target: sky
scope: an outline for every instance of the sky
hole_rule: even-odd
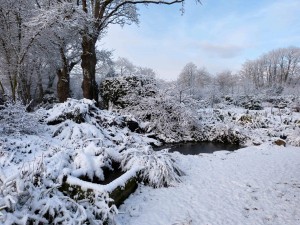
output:
[[[139,24],[126,25],[122,28],[118,25],[111,25],[106,35],[101,41],[99,47],[110,50],[114,50],[114,58],[125,57],[137,66],[150,67],[157,73],[157,77],[167,80],[175,80],[185,65],[190,62],[194,63],[200,68],[204,67],[212,74],[216,74],[225,70],[238,71],[246,60],[256,59],[261,55],[274,49],[292,46],[300,47],[300,0],[202,0],[202,4],[196,4],[194,0],[187,0],[182,14],[180,4],[169,6],[157,5],[139,6]]]

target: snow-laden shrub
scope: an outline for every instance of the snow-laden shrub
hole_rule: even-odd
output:
[[[62,190],[59,183],[55,184],[47,175],[47,169],[42,161],[39,161],[37,166],[29,165],[13,176],[6,176],[0,169],[0,221],[4,224],[54,224],[82,224],[86,223],[93,224],[103,224],[110,220],[112,220],[117,211],[114,205],[111,205],[112,199],[110,199],[108,193],[94,191],[86,195],[86,199],[77,199],[69,195],[67,190]]]
[[[235,99],[235,104],[240,107],[243,107],[244,109],[255,110],[262,110],[263,108],[261,101],[261,97],[259,96],[247,96],[249,95],[243,96],[237,96]]]
[[[54,91],[47,89],[49,90],[45,90],[42,100],[42,101],[39,105],[38,107],[42,107],[43,108],[48,109],[52,108],[55,104],[59,102],[59,101]]]
[[[68,99],[66,102],[55,105],[53,108],[44,112],[46,115],[44,119],[48,125],[59,125],[55,126],[55,130],[52,136],[56,136],[62,140],[72,139],[76,141],[79,139],[84,140],[94,138],[102,139],[109,135],[108,139],[112,139],[112,136],[116,136],[115,138],[116,142],[118,138],[115,134],[118,132],[115,130],[127,127],[128,128],[127,132],[136,130],[137,131],[141,130],[138,123],[134,117],[130,115],[125,115],[125,116],[104,110],[100,110],[99,108],[95,106],[95,102],[87,99],[77,100],[72,99]],[[123,130],[126,132],[126,129]]]
[[[293,130],[285,131],[287,143],[294,146],[300,147],[300,124],[299,122],[299,127],[294,127],[294,129]]]
[[[155,97],[144,98],[137,106],[133,106],[123,109],[121,112],[129,113],[132,114],[140,120],[148,123],[144,128],[147,132],[151,132],[157,135],[158,138],[167,142],[173,142],[188,141],[195,140],[199,133],[199,126],[197,118],[195,113],[191,110],[186,107],[182,104],[178,103],[174,98],[162,95],[158,95]]]
[[[78,124],[87,123],[95,126],[98,128],[103,128],[109,126],[116,126],[123,127],[126,125],[123,123],[124,117],[104,110],[100,110],[95,104],[95,101],[86,99],[77,100],[73,99],[68,99],[66,102],[57,104],[52,108],[44,112],[46,114],[45,122],[49,125],[56,125],[61,123],[67,120],[70,120]]]
[[[99,147],[97,147],[95,143],[91,142],[86,146],[80,149],[77,149],[74,155],[72,160],[73,168],[71,172],[72,176],[79,177],[84,176],[91,180],[96,177],[98,179],[103,181],[105,179],[104,174],[103,168],[108,168],[113,171],[112,164],[113,161],[117,162],[120,160],[120,156],[119,152],[114,152],[111,156],[111,149]]]
[[[95,126],[88,123],[86,123],[78,124],[70,120],[67,120],[53,127],[53,137],[58,139],[67,144],[78,145],[79,145],[86,140],[98,138],[95,140],[95,144],[96,143],[102,144],[100,140],[103,140],[105,134],[102,133],[100,129]]]
[[[251,100],[242,103],[242,105],[245,109],[254,110],[262,110],[263,108],[261,102],[259,100],[249,99]]]
[[[20,220],[22,224],[28,224],[32,223],[36,224],[40,223],[45,224],[80,224],[84,223],[88,220],[87,213],[83,206],[82,206],[56,189],[43,189],[45,188],[31,186],[25,194],[24,192],[20,198],[27,198],[26,204],[21,202],[17,202],[16,207],[18,207],[18,210],[4,212],[4,216],[5,224],[20,224]]]
[[[299,135],[297,136],[291,137],[289,138],[289,142],[287,142],[291,145],[298,147],[300,147],[300,136]]]
[[[68,119],[72,120],[77,123],[81,123],[85,121],[86,119],[86,115],[89,111],[91,107],[92,108],[95,107],[94,102],[91,100],[85,99],[81,100],[77,100],[67,99],[69,100],[65,102],[60,104],[56,104],[53,108],[49,110],[49,115],[46,120],[47,124],[52,125],[58,124]]]
[[[153,77],[147,76],[139,76],[133,75],[135,76],[124,76],[112,78],[108,78],[103,81],[101,85],[101,90],[100,92],[103,100],[104,108],[108,109],[112,107],[118,108],[122,108],[130,106],[139,104],[140,100],[145,97],[155,96],[158,91],[158,87],[157,86],[156,81]]]
[[[88,224],[106,224],[109,222],[113,221],[114,217],[118,212],[116,206],[112,204],[114,200],[110,198],[108,193],[104,192],[100,193],[98,193],[94,189],[93,193],[94,192],[92,196],[88,199],[87,199],[80,201],[80,203],[86,211],[87,216],[88,220]]]
[[[139,175],[144,181],[154,187],[169,186],[173,184],[181,181],[180,177],[183,173],[176,163],[176,161],[173,157],[173,155],[167,152],[167,150],[158,151],[154,152],[151,148],[147,147],[142,149],[135,149],[137,148],[128,149],[122,153],[123,157],[121,164],[122,170],[128,170],[133,167],[137,166],[141,168]]]
[[[113,109],[122,114],[130,114],[135,116],[138,120],[143,122],[143,130],[149,133],[153,133],[158,138],[166,142],[171,142],[190,141],[195,140],[199,133],[198,119],[194,111],[183,103],[180,103],[175,96],[168,95],[158,88],[156,82],[153,78],[137,77],[119,77],[115,78],[111,78],[103,82],[103,97],[108,102],[110,102],[110,108]],[[137,86],[138,88],[134,90],[133,86]],[[109,95],[110,92],[114,92],[115,94]],[[112,97],[117,94],[117,97]],[[190,107],[193,104],[189,104]]]
[[[39,118],[38,114],[35,114],[26,112],[26,106],[25,106],[19,102],[15,102],[17,103],[6,103],[2,109],[0,109],[0,134],[17,134],[21,135],[26,134],[35,134],[38,130],[38,126],[37,128]]]
[[[243,127],[251,129],[260,128],[267,128],[269,123],[270,123],[268,119],[269,118],[264,118],[264,117],[258,114],[251,115],[249,114],[243,114],[239,117],[238,122],[238,123],[242,125]]]
[[[284,92],[284,87],[283,87],[279,85],[277,86],[276,84],[275,86],[271,86],[273,87],[267,89],[266,91],[266,95],[269,96],[277,96],[281,94],[282,94],[283,90]]]
[[[76,175],[77,177],[86,175],[91,181],[95,177],[99,178],[100,180],[104,180],[104,176],[102,168],[106,165],[105,161],[107,160],[101,155],[95,155],[95,153],[91,153],[83,151],[82,152],[78,152],[78,153],[74,158],[74,163],[76,170],[72,172],[72,173]]]
[[[107,193],[96,193],[88,199],[80,201],[76,201],[63,193],[57,188],[47,188],[40,186],[36,187],[28,183],[27,190],[18,196],[13,208],[9,208],[1,211],[2,215],[0,218],[5,224],[29,224],[33,223],[52,224],[84,224],[88,222],[90,224],[103,224],[109,220],[112,220],[117,211],[114,206],[110,206],[110,202],[112,201]]]
[[[287,143],[296,146],[299,134],[297,130],[300,124],[300,114],[289,109],[291,108],[279,109],[265,105],[264,110],[259,111],[247,110],[239,107],[235,108],[214,109],[210,108],[204,109],[198,109],[198,114],[201,124],[202,131],[200,136],[202,141],[211,141],[228,140],[231,144],[233,139],[235,142],[243,145],[247,144],[260,144],[273,138],[280,138],[281,136],[286,137]],[[230,132],[237,130],[240,132]],[[236,142],[239,138],[241,142]]]
[[[221,123],[216,124],[208,125],[202,128],[202,131],[200,137],[199,135],[200,141],[205,141],[216,142],[232,144],[240,145],[244,145],[248,139],[247,135],[240,130],[231,126],[228,126]]]

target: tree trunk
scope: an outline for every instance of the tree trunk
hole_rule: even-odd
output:
[[[31,93],[31,85],[32,83],[31,76],[28,77],[28,80],[26,79],[24,74],[23,74],[21,75],[20,75],[18,87],[18,94],[19,98],[21,98],[24,104],[28,104],[32,98]]]
[[[4,87],[3,86],[1,80],[0,81],[0,90],[2,95],[6,94],[5,93]]]
[[[69,83],[70,81],[69,70],[67,65],[64,65],[62,69],[57,70],[58,79],[57,86],[57,93],[59,101],[59,102],[63,102],[67,100],[70,96],[70,88]]]
[[[62,62],[62,68],[58,70],[57,71],[58,80],[57,85],[57,93],[59,101],[60,102],[65,102],[70,96],[70,75],[71,71],[75,65],[79,62],[79,60],[77,61],[69,62],[65,54],[64,48],[62,47],[61,46],[60,51]]]
[[[95,47],[96,41],[91,37],[87,35],[83,36],[82,44],[82,48],[83,52],[81,56],[81,61],[82,59],[81,65],[83,72],[83,79],[82,86],[83,94],[84,98],[90,99],[94,99],[97,103],[98,101],[98,88],[95,77],[95,69],[97,61],[96,56],[96,52]]]

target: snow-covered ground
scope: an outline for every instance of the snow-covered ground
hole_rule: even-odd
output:
[[[202,154],[194,156],[186,156],[175,153],[180,166],[186,174],[183,178],[183,182],[168,188],[154,188],[142,186],[120,207],[116,221],[117,225],[185,225],[189,224],[198,225],[260,225],[300,225],[300,148],[289,146],[285,147],[273,145],[269,142],[259,146],[249,147],[233,152],[222,151],[211,154]]]
[[[149,134],[137,133],[135,125],[141,130],[147,127],[130,115],[122,115],[98,109],[91,100],[75,100],[69,99],[66,103],[58,104],[48,110],[41,109],[33,113],[27,113],[22,105],[7,105],[0,110],[0,224],[26,224],[30,223],[57,224],[105,224],[114,221],[119,225],[178,225],[193,224],[197,225],[264,224],[278,224],[300,225],[300,148],[291,146],[300,146],[300,113],[287,109],[278,110],[266,107],[262,110],[249,110],[227,106],[219,109],[207,108],[198,110],[197,121],[183,119],[169,127],[168,119],[159,125],[167,129],[152,131],[156,135],[168,133],[174,140],[179,134],[175,128],[184,121],[189,121],[183,136],[184,140],[194,140],[192,127],[199,131],[199,140],[212,141],[228,141],[260,146],[241,149],[232,153],[224,151],[211,154],[204,154],[196,156],[184,156],[177,153],[169,153],[165,151],[154,152],[150,144],[160,144],[157,140],[150,138]],[[141,185],[119,210],[119,214],[115,217],[118,211],[109,196],[113,189],[124,186],[133,176],[137,176],[139,182],[144,181],[148,186]],[[97,182],[106,179],[105,171],[113,171],[116,162],[124,173],[121,177],[106,185]],[[271,144],[283,138],[287,147]],[[182,171],[186,175],[180,177]],[[172,185],[167,188],[160,187]]]

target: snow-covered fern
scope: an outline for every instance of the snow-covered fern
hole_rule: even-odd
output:
[[[154,187],[168,186],[181,181],[180,177],[183,173],[178,166],[172,154],[168,153],[167,150],[157,151],[158,152],[153,151],[150,147],[146,147],[142,149],[131,148],[123,152],[123,159],[121,163],[122,170],[128,170],[134,166],[138,165],[141,169],[139,174],[142,179]]]

